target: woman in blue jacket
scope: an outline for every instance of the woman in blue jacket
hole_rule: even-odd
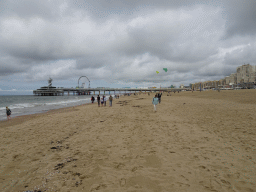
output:
[[[152,101],[152,104],[154,105],[154,109],[156,113],[156,107],[159,101],[157,96],[156,94]]]

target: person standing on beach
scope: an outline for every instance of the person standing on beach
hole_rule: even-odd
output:
[[[92,104],[93,104],[95,99],[93,95],[91,98]]]
[[[104,99],[104,95],[101,99],[101,102],[103,108]]]
[[[103,100],[104,102],[104,106],[106,106],[106,98],[105,96]]]
[[[97,99],[98,103],[98,107],[100,107],[100,96],[98,94]]]
[[[6,105],[6,108],[7,120],[11,119],[10,114],[11,116],[11,111]]]
[[[154,105],[154,109],[156,113],[156,109],[159,99],[158,101],[158,96],[156,94],[152,101],[152,104]]]
[[[112,102],[113,98],[110,94],[109,101],[109,107],[112,107]]]
[[[161,100],[161,96],[159,92],[158,95],[158,99],[160,105]]]

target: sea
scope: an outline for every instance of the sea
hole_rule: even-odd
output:
[[[64,107],[76,106],[84,104],[91,103],[91,96],[93,95],[73,95],[67,96],[69,95],[59,96],[45,96],[23,95],[19,95],[21,96],[16,95],[10,96],[12,95],[6,96],[0,96],[0,121],[6,120],[7,119],[6,112],[6,105],[10,108],[12,112],[11,117],[40,113],[46,112],[53,109],[66,108]],[[97,103],[97,95],[94,95],[96,101]],[[108,99],[110,95],[105,95],[107,99]],[[101,93],[100,97],[104,96]],[[123,94],[122,91],[119,95]],[[114,99],[114,95],[112,95],[113,97]]]

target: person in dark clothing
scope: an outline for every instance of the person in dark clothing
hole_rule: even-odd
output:
[[[162,94],[158,93],[158,97],[159,103],[160,105],[161,99],[161,95]]]
[[[100,107],[100,96],[98,95],[97,97],[98,107]]]
[[[91,98],[92,104],[93,104],[95,99],[93,95]]]
[[[11,112],[11,111],[6,105],[6,109],[7,119],[8,121],[11,117],[10,118]]]

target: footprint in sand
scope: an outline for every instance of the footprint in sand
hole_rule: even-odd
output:
[[[95,191],[104,189],[108,186],[105,184],[94,184],[91,188],[90,192],[94,192]]]
[[[122,178],[120,181],[120,185],[121,187],[125,186],[126,182],[126,179]]]
[[[179,187],[190,187],[190,185],[188,184],[183,183],[179,182],[175,183],[179,185]]]
[[[227,181],[223,180],[220,181],[223,183],[228,185],[232,185]]]
[[[181,175],[179,176],[181,177],[187,181],[189,181],[185,176]]]

